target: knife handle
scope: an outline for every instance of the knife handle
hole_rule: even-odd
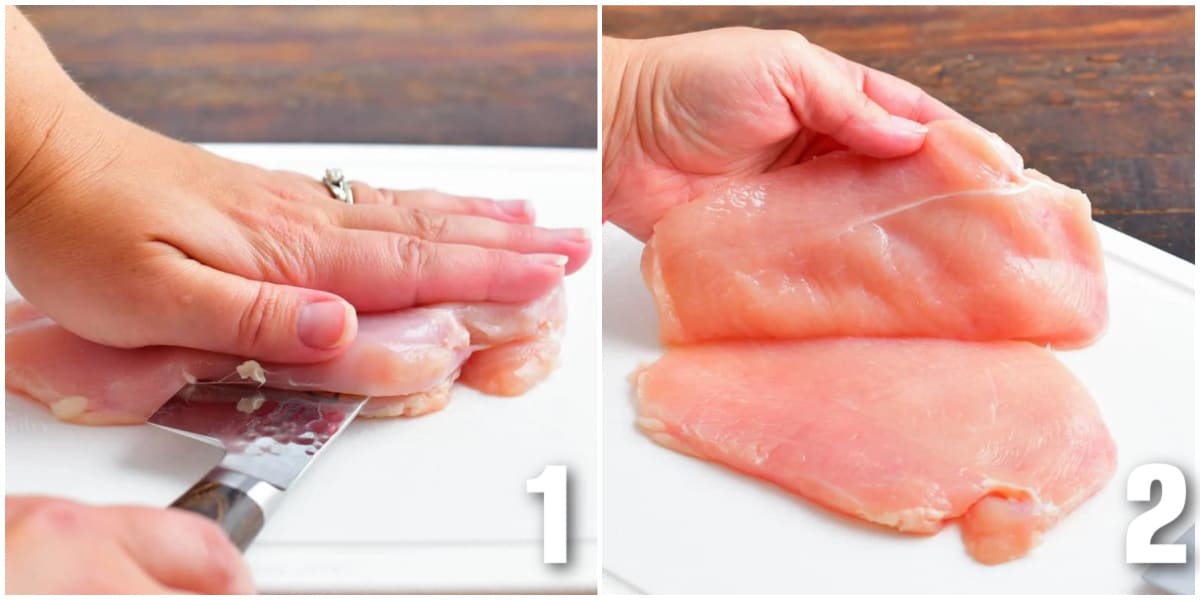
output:
[[[262,529],[266,518],[283,492],[269,483],[247,475],[217,466],[169,506],[200,514],[213,520],[228,534],[232,542],[243,552]]]

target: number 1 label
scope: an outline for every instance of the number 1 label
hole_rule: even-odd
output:
[[[526,481],[527,492],[542,494],[543,498],[543,562],[547,564],[567,564],[567,474],[566,467],[561,465],[548,465],[538,477]]]

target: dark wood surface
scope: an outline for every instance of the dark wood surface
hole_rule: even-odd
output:
[[[363,142],[596,147],[596,7],[323,7],[263,6],[73,7],[21,7],[80,86],[117,113],[175,137],[197,142]]]
[[[734,25],[797,30],[810,40],[849,58],[910,80],[972,119],[1001,135],[1026,157],[1026,163],[1065,184],[1084,190],[1092,199],[1095,219],[1194,263],[1195,246],[1194,115],[1194,9],[1190,7],[604,7],[604,35],[641,38]]]

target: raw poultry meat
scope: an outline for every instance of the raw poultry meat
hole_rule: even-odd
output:
[[[559,338],[555,336],[539,336],[506,343],[476,352],[463,366],[458,381],[485,393],[502,396],[514,396],[522,394],[536,383],[545,379],[556,364],[560,348]]]
[[[452,383],[462,374],[462,382],[491,394],[519,395],[543,380],[555,366],[565,314],[562,288],[526,304],[454,303],[360,316],[358,335],[349,349],[331,361],[306,365],[263,365],[238,357],[182,348],[159,347],[119,349],[93,343],[64,330],[24,301],[9,302],[6,312],[6,385],[43,403],[61,420],[91,424],[141,423],[187,382],[204,381],[238,382],[282,388],[326,391],[373,396],[361,414],[365,416],[414,416],[438,410],[448,401]]]
[[[965,342],[930,339],[835,338],[809,341],[726,342],[671,348],[659,361],[635,374],[639,427],[655,441],[677,451],[722,464],[770,482],[834,510],[906,532],[930,534],[957,518],[968,553],[988,565],[1015,559],[1033,548],[1042,533],[1096,492],[1113,476],[1116,448],[1088,392],[1049,351],[1025,342]]]
[[[666,355],[635,375],[639,428],[661,445],[761,478],[832,509],[905,532],[931,534],[951,520],[958,521],[968,553],[984,564],[1003,563],[1028,553],[1042,533],[1103,487],[1115,470],[1115,446],[1087,390],[1043,347],[1076,348],[1092,343],[1107,325],[1107,298],[1102,256],[1086,196],[1023,166],[1021,157],[998,137],[964,121],[932,122],[922,149],[907,157],[885,160],[840,151],[713,190],[668,212],[656,225],[642,257],[642,273],[656,303]]]
[[[1083,347],[1101,335],[1107,321],[1106,286],[1099,244],[1086,196],[1023,166],[1021,157],[996,136],[964,121],[932,122],[922,149],[907,157],[883,161],[847,152],[828,154],[795,166],[729,185],[671,210],[656,224],[643,256],[643,273],[657,304],[663,341],[673,343],[746,338],[787,339],[832,336],[933,337],[969,340],[1023,340],[1064,348]]]

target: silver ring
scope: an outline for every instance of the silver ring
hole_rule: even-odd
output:
[[[341,169],[335,168],[326,168],[325,175],[323,181],[335,198],[348,204],[354,204],[353,192],[349,181],[346,180]]]

